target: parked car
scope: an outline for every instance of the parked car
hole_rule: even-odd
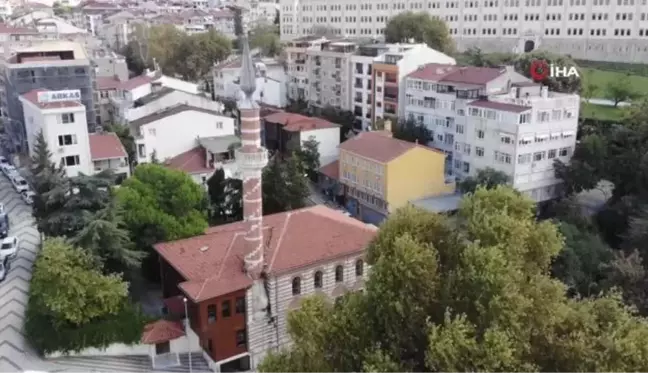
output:
[[[21,193],[29,190],[29,185],[25,179],[22,176],[18,175],[12,175],[11,180],[11,182],[15,190],[19,193]]]
[[[14,236],[10,236],[3,239],[0,248],[0,260],[4,260],[6,258],[14,258],[17,256],[19,248],[19,242],[18,238]]]
[[[20,193],[21,195],[22,200],[27,204],[30,205],[33,203],[33,198],[35,195],[34,191],[28,190]]]
[[[16,168],[12,165],[8,163],[0,163],[0,169],[3,173],[4,175],[8,177],[13,173],[17,173],[17,172]]]
[[[6,259],[0,260],[0,282],[1,282],[5,279],[10,268],[10,262],[8,257],[4,258]]]
[[[9,228],[9,219],[8,215],[5,211],[4,205],[0,203],[0,238],[4,238],[8,236]]]
[[[0,165],[6,164],[8,165],[10,164],[8,160],[4,156],[0,156]]]

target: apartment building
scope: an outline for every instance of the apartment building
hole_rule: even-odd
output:
[[[307,50],[306,55],[309,86],[307,100],[310,105],[316,107],[323,107],[330,106],[337,107],[343,110],[350,110],[350,90],[349,83],[351,75],[351,65],[350,60],[357,48],[357,43],[350,40],[328,41],[328,40]]]
[[[0,100],[2,107],[3,121],[14,152],[21,152],[27,150],[27,140],[25,130],[23,107],[20,101],[19,96],[36,89],[57,90],[79,90],[81,97],[81,101],[86,111],[86,119],[89,131],[93,133],[96,122],[94,99],[94,71],[90,60],[83,47],[77,43],[57,41],[50,41],[40,43],[30,47],[18,48],[14,50],[15,54],[0,63],[3,69],[0,75],[0,85],[5,89],[0,92]]]
[[[532,82],[508,68],[496,69],[442,65],[429,65],[410,74],[406,80],[407,93],[404,104],[407,116],[425,125],[432,131],[434,139],[430,145],[446,152],[449,167],[458,179],[475,175],[477,170],[490,167],[510,175],[513,187],[539,202],[554,198],[561,182],[554,177],[553,160],[569,161],[575,146],[580,100],[578,95],[549,92],[548,88]]]
[[[288,97],[293,100],[308,100],[310,96],[309,85],[310,72],[309,69],[310,64],[308,60],[307,51],[311,49],[315,50],[328,40],[322,37],[310,36],[306,36],[298,38],[287,43],[284,49],[286,54],[286,60],[288,79]]]
[[[367,223],[380,224],[389,214],[413,200],[428,196],[444,195],[454,192],[455,186],[453,180],[445,177],[445,153],[422,145],[392,138],[390,131],[375,131],[371,132],[362,132],[341,144],[338,167],[339,182],[343,185],[347,210],[354,216]],[[335,175],[331,172],[328,176]]]
[[[375,36],[382,35],[388,19],[404,11],[427,12],[446,21],[460,51],[476,46],[487,52],[525,52],[540,48],[563,54],[568,54],[577,59],[642,63],[648,58],[648,30],[645,25],[648,15],[648,2],[641,0],[536,0],[440,1],[375,1],[361,0],[352,2],[333,0],[324,4],[317,0],[305,0],[298,2],[290,0],[280,0],[282,40],[292,40],[309,34],[315,25],[330,24],[339,35]]]

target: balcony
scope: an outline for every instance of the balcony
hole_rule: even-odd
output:
[[[360,103],[362,102],[362,97],[360,96],[356,96],[354,99],[355,102]]]
[[[397,84],[397,78],[395,76],[391,75],[387,75],[385,78],[385,83],[388,84]]]
[[[354,89],[355,88],[361,89],[365,87],[363,85],[362,82],[358,83],[357,81],[354,85]]]
[[[357,69],[356,67],[355,71],[355,75],[356,74],[362,75],[364,73],[362,69]]]
[[[318,57],[316,60],[315,58],[315,65],[317,66],[321,66],[321,61]]]
[[[237,160],[237,164],[241,170],[260,170],[267,165],[268,161],[268,153],[266,149],[261,149],[261,151],[251,152],[246,152],[243,147],[235,149],[235,159]]]
[[[394,94],[390,94],[386,93],[384,95],[384,100],[387,101],[394,102],[398,102],[398,96]]]
[[[296,59],[295,62],[297,64],[305,64],[306,60],[304,59]]]
[[[395,115],[396,113],[396,108],[392,106],[385,106],[384,113],[386,114]]]

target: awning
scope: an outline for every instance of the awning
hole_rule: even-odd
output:
[[[532,142],[534,139],[534,137],[530,135],[528,136],[523,136],[521,139],[521,141],[528,142]]]
[[[500,132],[500,136],[504,137],[508,137],[510,138],[514,137],[514,134],[504,132]]]
[[[567,132],[563,132],[562,135],[566,137],[570,136],[574,136],[575,134],[575,132],[573,131],[565,131]]]
[[[560,137],[561,135],[561,133],[551,133],[551,137],[553,138],[554,137]]]
[[[537,135],[536,138],[541,139],[548,139],[549,137],[549,135],[547,134],[543,134],[541,135]]]

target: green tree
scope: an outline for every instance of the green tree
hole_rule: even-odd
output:
[[[94,258],[86,250],[73,246],[61,238],[49,238],[44,241],[39,258],[35,263],[31,282],[32,296],[38,297],[42,302],[44,307],[58,319],[72,324],[81,325],[104,315],[117,313],[127,298],[128,292],[128,285],[122,281],[118,275],[104,275],[97,268]]]
[[[514,62],[515,71],[531,79],[531,62],[538,60],[542,60],[548,63],[557,66],[568,68],[573,67],[578,68],[577,64],[569,56],[559,55],[542,50],[535,50],[535,51],[518,55]],[[563,77],[548,77],[541,83],[549,87],[550,91],[565,93],[578,93],[581,89],[581,79],[575,76]]]
[[[272,57],[279,55],[281,52],[281,43],[279,37],[279,25],[260,25],[251,30],[249,43],[251,48],[259,48],[263,56]]]
[[[481,51],[481,49],[475,47],[471,47],[465,52],[463,56],[465,59],[465,64],[470,66],[485,67],[497,68],[503,65],[512,65],[514,61],[517,56],[512,53],[490,53],[486,54]]]
[[[645,268],[644,260],[637,249],[628,253],[624,252],[617,252],[609,267],[609,272],[606,281],[606,286],[611,287],[616,287],[622,290],[623,297],[628,304],[635,306],[642,315],[648,315],[648,273]]]
[[[564,248],[556,258],[552,266],[552,275],[567,285],[571,294],[587,297],[598,294],[603,289],[610,263],[614,256],[614,252],[601,238],[596,232],[588,231],[566,222],[559,222],[558,227],[565,240]]]
[[[34,217],[39,228],[39,231],[47,235],[49,233],[45,228],[45,221],[53,211],[56,211],[62,207],[63,203],[62,199],[63,195],[62,187],[65,183],[66,177],[62,168],[51,161],[52,155],[42,132],[37,135],[34,150],[34,154],[31,160],[31,166],[32,182],[35,194],[32,207]],[[53,191],[58,191],[60,197],[54,195]]]
[[[284,161],[276,157],[272,158],[268,165],[264,168],[262,181],[263,199],[263,210],[264,214],[272,214],[301,208],[306,206],[306,199],[310,194],[308,186],[308,181],[305,168],[301,159],[294,153],[288,160]]]
[[[136,162],[137,158],[135,139],[130,130],[130,127],[126,125],[116,124],[113,124],[106,126],[106,131],[115,133],[118,137],[123,146],[127,153],[129,162],[131,166]]]
[[[317,181],[318,174],[320,166],[320,162],[319,143],[314,136],[310,136],[307,140],[302,142],[302,147],[294,152],[303,163],[304,168],[309,178],[313,181]]]
[[[139,267],[142,259],[146,256],[145,252],[135,248],[130,239],[129,233],[121,215],[121,208],[113,201],[109,205],[86,218],[88,222],[76,235],[70,242],[84,248],[93,254],[99,261],[102,267],[109,273],[123,273]]]
[[[470,176],[461,181],[458,185],[458,189],[463,193],[472,193],[480,186],[488,189],[492,189],[500,185],[505,185],[510,183],[510,178],[506,173],[487,167],[483,169],[479,169],[474,177]]]
[[[210,220],[210,225],[218,225],[234,221],[242,220],[243,216],[242,211],[242,181],[237,179],[226,178],[223,169],[217,169],[208,180],[207,183],[211,209]]]
[[[340,131],[340,142],[346,141],[348,132],[353,132],[353,128],[355,121],[355,115],[350,111],[340,110],[334,107],[328,105],[319,112],[319,116],[333,123],[337,124],[341,126]]]
[[[210,74],[214,63],[221,61],[230,55],[232,47],[231,41],[223,35],[213,29],[206,32],[188,35],[183,33],[180,44],[173,51],[173,59],[170,63],[172,71],[182,76],[185,80],[194,81],[199,81]]]
[[[123,219],[130,232],[131,241],[135,243],[137,248],[151,250],[151,245],[158,242],[186,238],[203,233],[207,226],[205,207],[205,193],[201,186],[197,184],[185,173],[154,164],[142,164],[137,167],[132,177],[126,180],[116,192],[117,200],[123,209]]]
[[[272,354],[259,368],[263,371],[512,371],[615,371],[642,370],[648,368],[648,347],[640,341],[648,337],[648,321],[632,314],[616,295],[584,300],[568,298],[563,284],[549,276],[551,262],[563,247],[563,240],[556,226],[550,221],[538,222],[535,218],[535,203],[509,188],[501,186],[491,190],[479,189],[464,198],[457,216],[452,218],[409,207],[396,211],[384,223],[368,250],[367,259],[372,268],[363,293],[353,294],[335,307],[324,301],[304,300],[301,309],[288,314],[288,328],[294,343],[290,349]]]
[[[606,98],[614,103],[614,107],[617,107],[620,102],[630,101],[638,97],[638,93],[633,89],[630,79],[630,75],[626,75],[621,78],[612,80],[607,83],[605,87],[604,94]]]
[[[455,50],[455,46],[446,23],[439,18],[433,17],[428,12],[422,12],[416,13],[408,11],[399,14],[389,19],[385,29],[385,41],[392,43],[398,43],[407,42],[411,39],[419,43],[425,43],[431,48],[447,54],[453,54]]]
[[[417,123],[412,116],[406,120],[402,121],[398,121],[397,125],[392,127],[393,137],[399,139],[410,142],[414,142],[426,145],[429,141],[433,140],[432,132],[422,123]]]

